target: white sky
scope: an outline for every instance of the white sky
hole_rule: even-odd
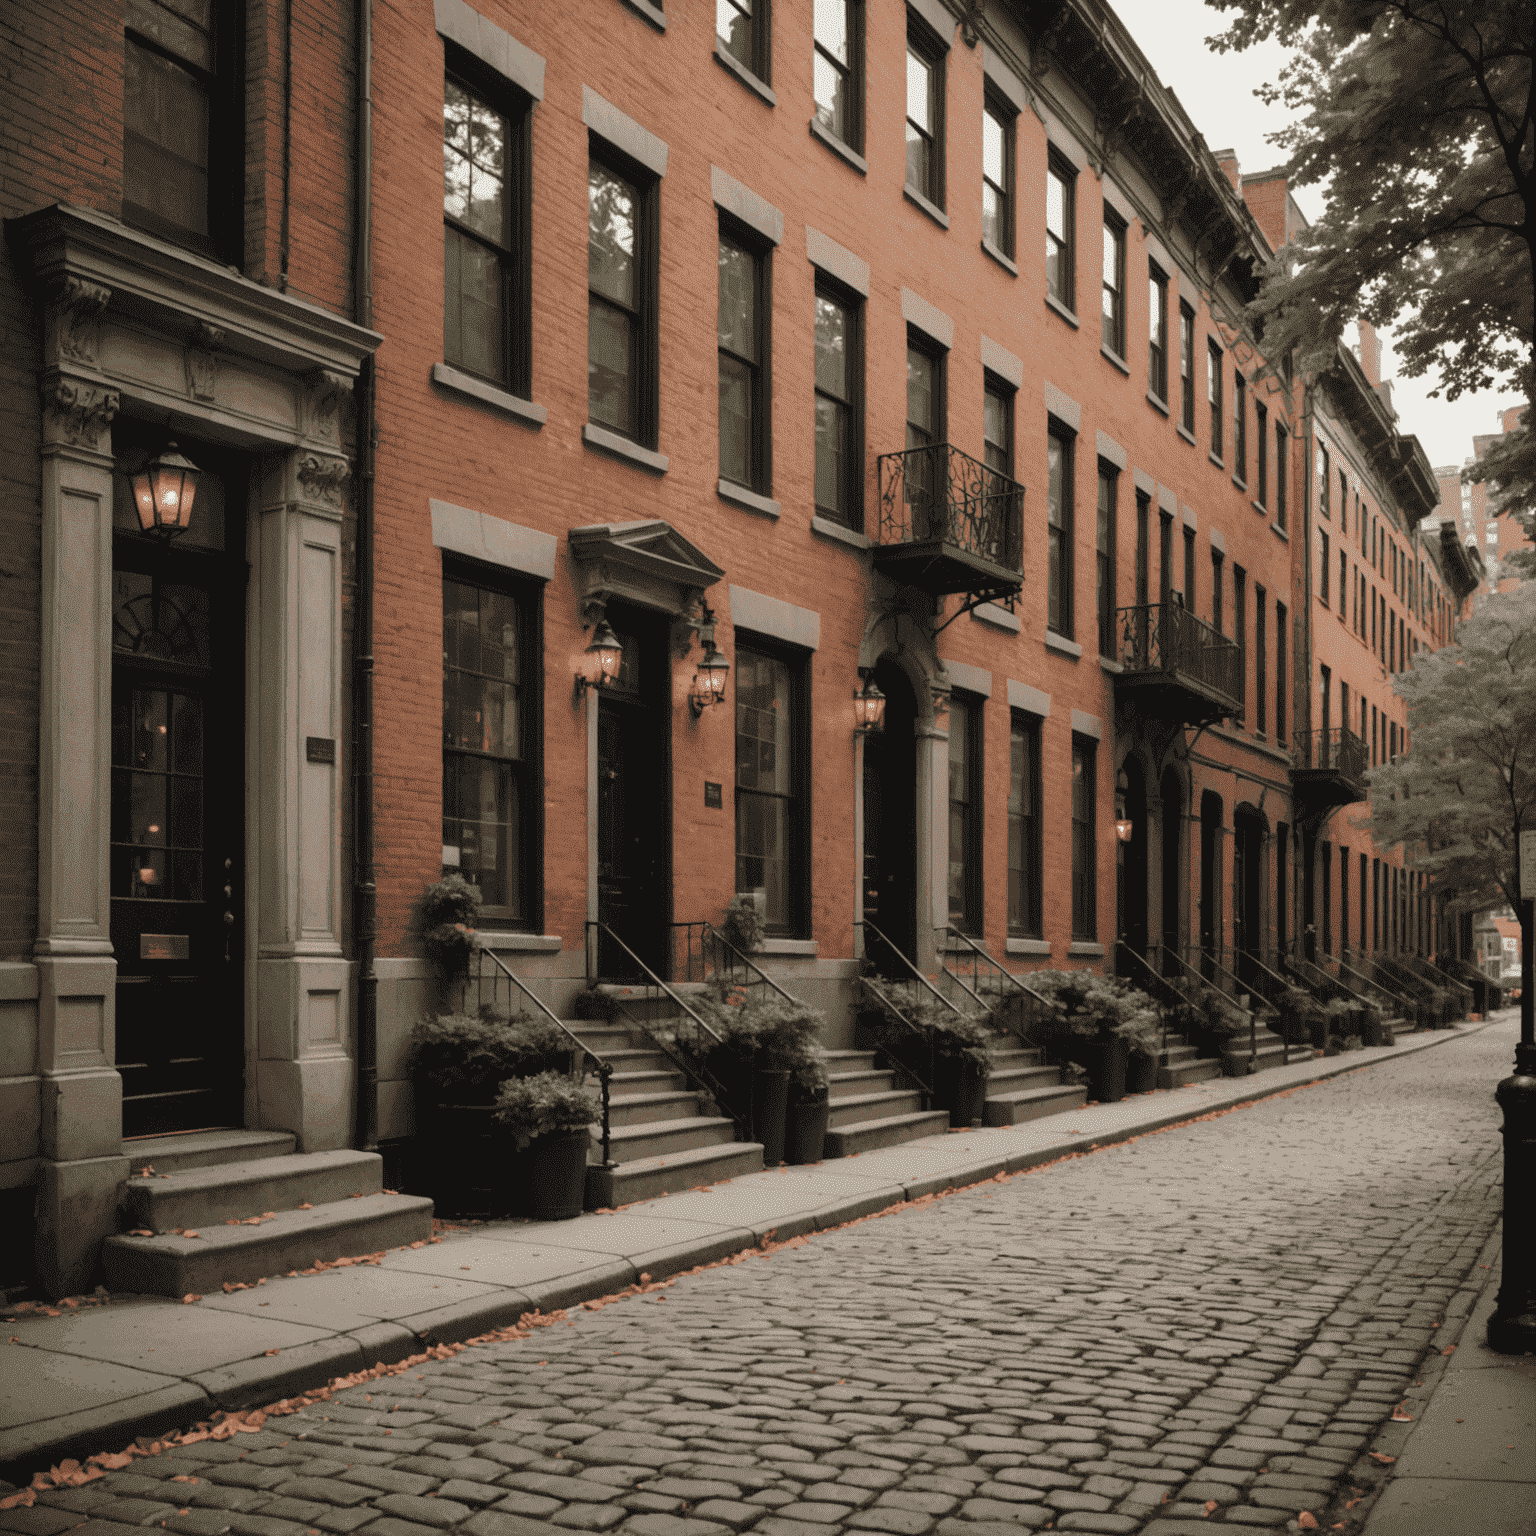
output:
[[[1166,86],[1171,87],[1213,151],[1232,147],[1244,172],[1257,172],[1283,163],[1284,153],[1265,138],[1285,125],[1288,115],[1281,106],[1268,107],[1252,93],[1261,83],[1278,78],[1286,54],[1272,43],[1241,54],[1220,55],[1206,48],[1203,40],[1226,28],[1226,17],[1200,0],[1113,0],[1114,8]],[[1417,435],[1432,465],[1459,464],[1472,454],[1472,435],[1498,432],[1497,409],[1519,403],[1517,396],[1486,392],[1463,396],[1453,404],[1428,398],[1435,378],[1394,379],[1394,403],[1399,413],[1399,429]],[[1293,193],[1304,214],[1316,218],[1324,205],[1319,189],[1309,187]],[[1388,335],[1383,355],[1383,377],[1394,378],[1395,366]]]

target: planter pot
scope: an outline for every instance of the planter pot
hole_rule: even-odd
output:
[[[1122,1040],[1092,1041],[1084,1055],[1089,1077],[1089,1097],[1101,1103],[1116,1103],[1125,1096],[1127,1071],[1130,1053],[1128,1044]]]
[[[1308,1033],[1310,1044],[1315,1048],[1326,1048],[1328,1042],[1329,1030],[1328,1021],[1326,1017],[1320,1018],[1309,1018],[1308,1023]]]
[[[416,1089],[416,1126],[413,1192],[430,1195],[441,1212],[459,1215],[505,1215],[516,1204],[515,1147],[493,1120],[492,1090],[487,1090],[481,1102],[456,1102],[427,1087]]]
[[[776,1070],[756,1070],[751,1074],[752,1093],[751,1137],[763,1144],[765,1167],[775,1167],[784,1161],[790,1073],[788,1069]]]
[[[582,1213],[590,1139],[589,1128],[582,1126],[573,1130],[550,1132],[532,1139],[518,1159],[517,1172],[521,1198],[519,1204],[523,1213],[537,1220],[551,1221],[573,1219]]]
[[[829,1123],[830,1105],[827,1098],[816,1100],[792,1100],[788,1108],[785,1147],[785,1161],[793,1166],[821,1162],[824,1152],[824,1142]]]
[[[1126,1073],[1125,1090],[1126,1094],[1137,1094],[1149,1092],[1156,1088],[1156,1082],[1158,1065],[1156,1056],[1132,1050],[1130,1054]]]
[[[933,1088],[936,1108],[948,1110],[951,1128],[967,1128],[983,1119],[987,1080],[986,1068],[968,1055],[939,1056],[935,1063]]]
[[[1360,1033],[1363,1044],[1368,1047],[1377,1047],[1386,1043],[1384,1026],[1380,1020],[1367,1015],[1361,1024]]]

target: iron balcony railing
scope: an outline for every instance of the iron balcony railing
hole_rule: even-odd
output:
[[[1021,576],[1023,569],[1023,486],[1010,477],[944,442],[878,457],[880,500],[879,545],[892,545],[937,542]]]
[[[1128,678],[1156,673],[1171,681],[1191,684],[1230,703],[1234,714],[1242,707],[1242,651],[1238,644],[1176,603],[1157,603],[1117,609],[1118,660]]]
[[[1368,769],[1368,750],[1366,742],[1347,727],[1335,727],[1302,735],[1297,738],[1297,769],[1329,770],[1357,784],[1362,782]]]

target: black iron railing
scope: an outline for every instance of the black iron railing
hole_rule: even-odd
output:
[[[908,1015],[903,1006],[923,1002],[935,1003],[960,1016],[964,1011],[942,992],[898,946],[872,922],[866,919],[854,924],[866,932],[866,955],[869,949],[868,938],[871,934],[887,955],[897,961],[906,975],[897,979],[866,974],[860,979],[864,992],[892,1021],[909,1033],[919,1047],[926,1050],[928,1076],[926,1080],[895,1053],[890,1053],[893,1065],[908,1076],[922,1096],[923,1108],[932,1108],[937,1064],[935,1045],[931,1035],[920,1028]]]
[[[1117,974],[1152,996],[1157,1005],[1161,1026],[1161,1051],[1165,1059],[1168,1048],[1168,1026],[1170,1017],[1187,999],[1139,952],[1124,941],[1116,939],[1115,945]]]
[[[1352,782],[1361,783],[1368,769],[1368,750],[1366,742],[1347,727],[1332,727],[1296,737],[1297,769],[1329,769]]]
[[[1019,1038],[1024,1045],[1036,1049],[1037,1043],[1030,1033],[1030,1025],[1043,1018],[1061,1012],[1060,1006],[1031,989],[1022,979],[1005,968],[979,943],[951,925],[935,927],[936,950],[942,972],[979,1007],[990,1012],[990,1019]]]
[[[672,924],[672,977],[681,982],[718,982],[742,994],[743,1000],[764,997],[770,993],[789,1003],[797,1003],[797,999],[731,943],[708,920]]]
[[[878,544],[882,545],[939,542],[1021,575],[1023,568],[1023,485],[944,442],[878,457],[880,511]]]
[[[1242,693],[1242,651],[1236,643],[1176,603],[1158,603],[1117,609],[1118,647],[1116,658],[1127,675],[1159,674],[1171,680],[1196,684],[1232,703],[1234,713],[1240,708]]]
[[[597,1075],[600,1090],[602,1166],[611,1167],[610,1081],[614,1069],[611,1063],[584,1043],[491,949],[479,948],[474,953],[471,973],[465,983],[465,988],[474,987],[476,1010],[486,1008],[510,1016],[527,1005],[568,1039],[573,1050],[582,1053],[583,1075],[589,1069]]]

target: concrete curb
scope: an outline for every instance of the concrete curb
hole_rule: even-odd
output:
[[[1065,1130],[1052,1136],[1049,1121],[949,1133],[821,1164],[749,1175],[711,1187],[714,1194],[740,1185],[743,1199],[783,1182],[771,1195],[783,1214],[713,1223],[710,1215],[680,1221],[698,1230],[683,1242],[638,1247],[630,1254],[591,1252],[591,1261],[548,1279],[475,1280],[492,1292],[283,1347],[280,1353],[232,1361],[178,1375],[129,1370],[146,1380],[146,1389],[106,1403],[0,1429],[0,1475],[25,1483],[36,1469],[69,1456],[82,1456],[212,1415],[215,1410],[253,1407],[320,1387],[336,1376],[381,1363],[393,1364],[434,1344],[454,1344],[511,1324],[528,1311],[552,1312],[624,1290],[645,1274],[659,1280],[764,1244],[829,1229],[912,1201],[1019,1173],[1252,1103],[1468,1036],[1493,1020],[1408,1036],[1398,1044],[1275,1068],[1250,1077],[1218,1079],[1118,1104],[1079,1108],[1051,1119],[1110,1122],[1085,1130]],[[518,1258],[564,1248],[565,1223],[518,1224],[515,1239],[496,1242],[513,1269]],[[43,1373],[73,1358],[83,1372],[96,1358],[26,1341]],[[688,1196],[642,1201],[613,1214],[666,1219]],[[825,1184],[828,1179],[858,1186],[827,1199],[811,1187],[807,1203],[795,1209],[794,1182]],[[25,1400],[29,1390],[14,1355],[6,1357],[7,1399]],[[936,1160],[944,1166],[892,1176],[888,1165]],[[359,1270],[350,1270],[326,1278],[328,1300]],[[953,1145],[958,1137],[979,1138],[987,1148],[978,1155]],[[1050,1139],[1031,1147],[1010,1149],[1007,1142],[1021,1134]]]

